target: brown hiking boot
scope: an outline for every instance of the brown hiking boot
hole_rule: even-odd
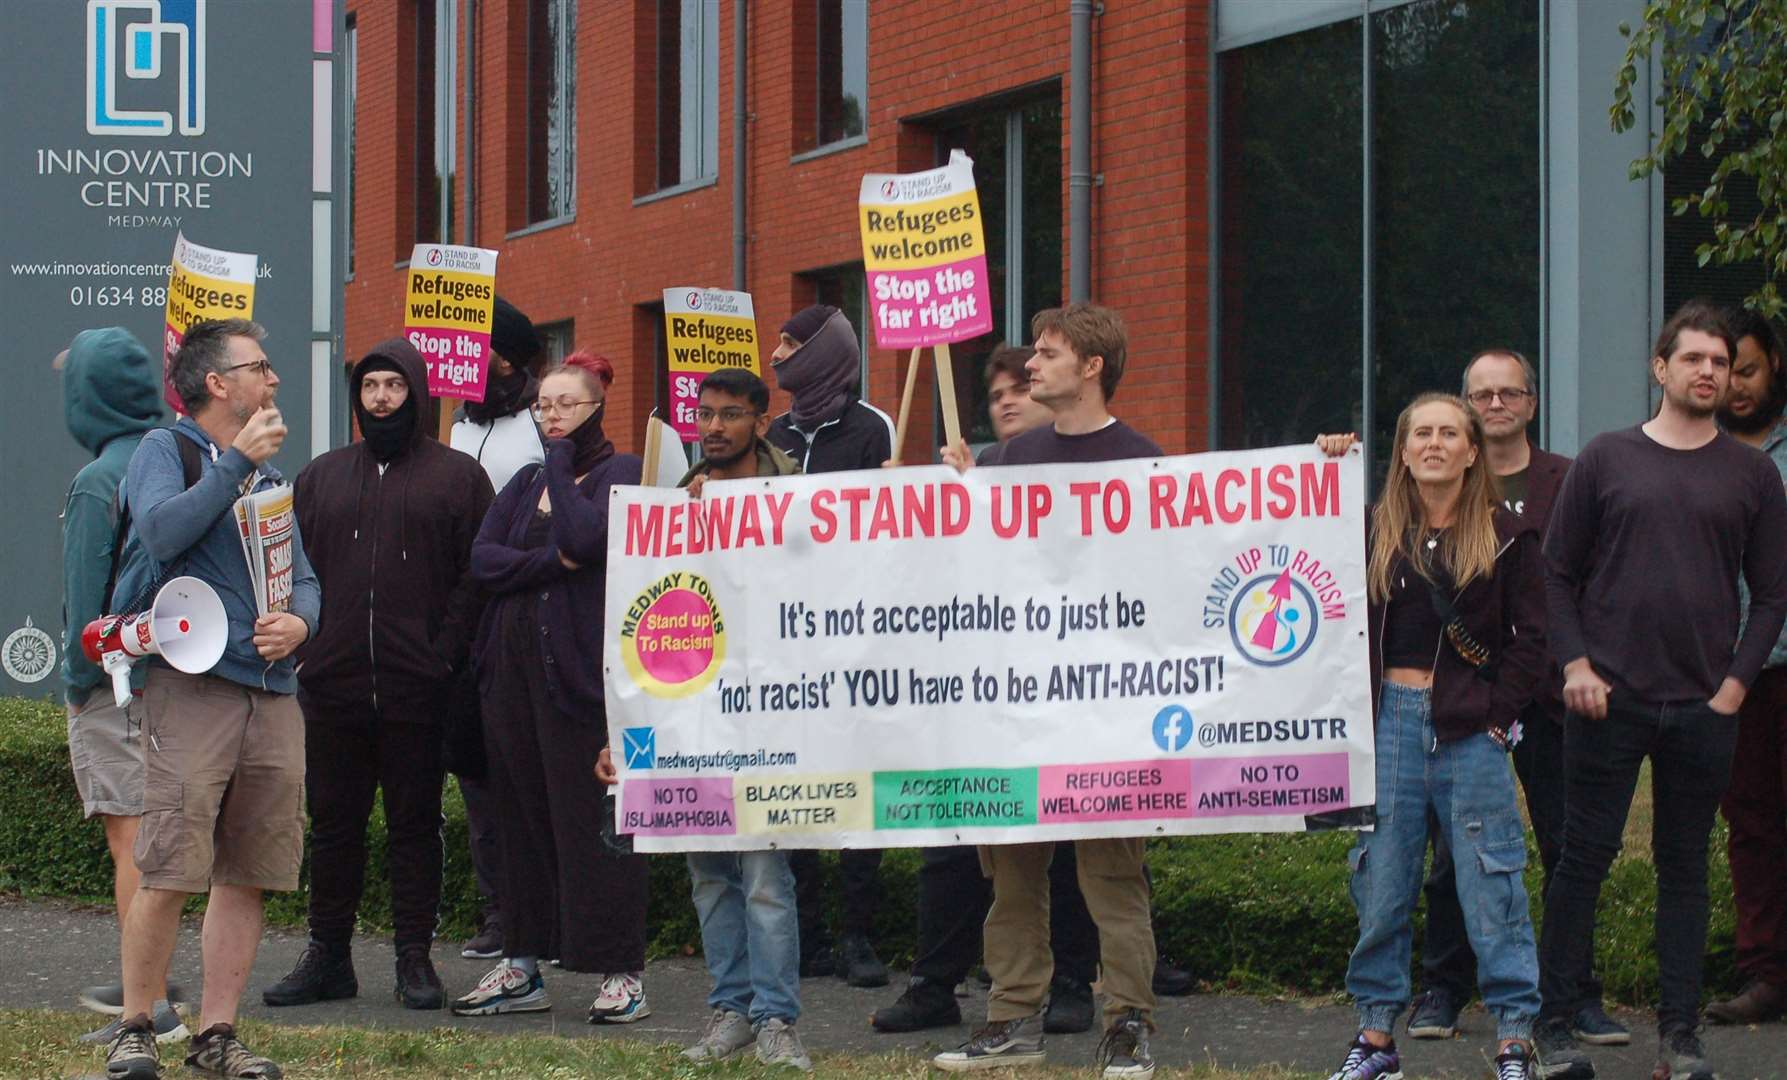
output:
[[[1706,1019],[1715,1024],[1726,1025],[1754,1024],[1780,1019],[1787,1008],[1787,990],[1758,979],[1752,979],[1741,993],[1734,998],[1706,1006],[1705,1013]]]

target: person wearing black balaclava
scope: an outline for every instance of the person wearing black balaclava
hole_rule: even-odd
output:
[[[649,882],[646,858],[623,847],[605,826],[611,815],[591,774],[607,742],[603,665],[604,602],[611,488],[640,482],[641,458],[617,452],[603,430],[603,360],[580,352],[544,375],[533,407],[547,445],[546,463],[517,472],[492,505],[472,549],[471,574],[490,597],[474,649],[502,850],[503,959],[451,1007],[458,1015],[481,1016],[549,1009],[541,963],[555,953],[563,969],[600,975],[600,991],[587,1013],[591,1023],[628,1023],[650,1015],[643,986]]]
[[[359,987],[349,951],[366,867],[366,833],[375,791],[383,790],[396,951],[395,994],[407,1008],[440,1009],[445,992],[429,958],[441,893],[442,714],[456,673],[466,669],[482,600],[469,575],[472,544],[494,494],[478,462],[431,439],[422,419],[429,403],[425,362],[409,342],[394,338],[373,348],[350,372],[351,399],[362,440],[319,456],[298,475],[294,485],[295,512],[317,577],[328,598],[317,631],[301,650],[298,699],[306,724],[306,793],[310,818],[309,943],[291,973],[262,993],[267,1005],[295,1005],[355,995]]]
[[[766,439],[809,474],[876,468],[892,457],[894,426],[890,416],[859,398],[860,352],[854,330],[842,312],[827,305],[812,305],[783,323],[771,366],[779,388],[792,396],[792,407],[771,424]],[[849,849],[838,853],[843,887],[843,932],[835,952],[824,916],[826,888],[819,852],[808,850],[791,853],[790,863],[796,878],[802,976],[836,973],[854,986],[879,987],[889,982],[887,969],[875,952],[869,937],[877,902],[881,849]]]
[[[491,336],[492,361],[484,401],[462,403],[450,433],[450,446],[474,457],[485,469],[495,490],[501,490],[518,469],[544,461],[544,445],[528,411],[536,396],[538,366],[544,354],[544,343],[529,317],[499,295],[494,302]]]

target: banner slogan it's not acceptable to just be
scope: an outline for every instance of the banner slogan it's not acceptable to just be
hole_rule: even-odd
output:
[[[1363,472],[1358,455],[1330,461],[1308,446],[1091,464],[951,470],[944,466],[710,483],[699,500],[678,489],[615,488],[610,509],[605,665],[610,743],[620,775],[616,824],[643,851],[906,846],[1319,828],[1375,801],[1363,542]]]

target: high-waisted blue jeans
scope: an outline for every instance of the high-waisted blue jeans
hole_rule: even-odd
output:
[[[1377,791],[1375,831],[1361,834],[1349,857],[1352,869],[1351,890],[1360,921],[1360,936],[1349,963],[1347,987],[1355,1002],[1362,1028],[1389,1032],[1411,999],[1411,911],[1421,888],[1430,807],[1454,852],[1456,886],[1472,948],[1478,959],[1478,982],[1484,1001],[1498,1021],[1498,1039],[1529,1039],[1540,1005],[1535,941],[1522,874],[1527,860],[1524,831],[1506,753],[1484,733],[1444,742],[1435,741],[1429,691],[1384,683],[1375,733]]]

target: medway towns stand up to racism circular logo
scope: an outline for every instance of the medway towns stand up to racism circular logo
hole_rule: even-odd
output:
[[[710,583],[693,573],[679,571],[665,574],[645,588],[627,608],[619,634],[623,663],[636,684],[652,695],[664,698],[679,698],[698,692],[714,678],[724,657],[725,627]]]
[[[1262,666],[1274,667],[1290,663],[1302,655],[1314,641],[1320,620],[1320,610],[1310,589],[1287,568],[1281,572],[1262,574],[1243,583],[1234,591],[1228,620],[1232,643],[1246,659]]]

